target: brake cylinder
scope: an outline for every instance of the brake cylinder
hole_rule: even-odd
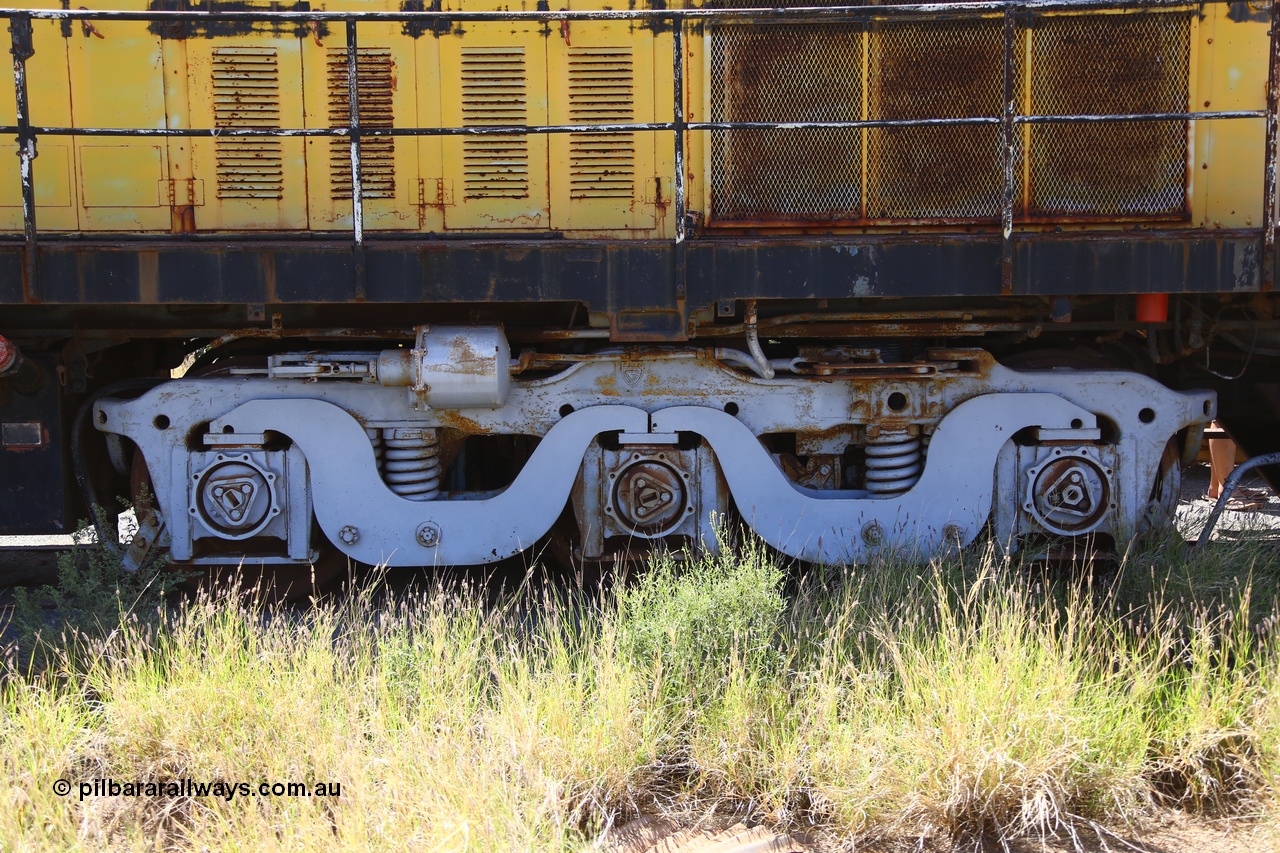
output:
[[[396,387],[410,387],[423,405],[438,409],[471,408],[496,408],[504,404],[510,385],[510,348],[501,327],[452,326],[418,327],[414,349],[382,350],[377,361],[377,375],[380,385]]]

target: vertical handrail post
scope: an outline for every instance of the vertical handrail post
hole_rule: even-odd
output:
[[[1013,270],[1013,230],[1015,187],[1014,177],[1016,156],[1014,54],[1016,30],[1012,3],[1005,6],[1003,21],[1003,105],[1001,150],[1003,168],[1001,206],[1002,243],[1001,248],[1001,292],[1006,295],[1012,294],[1014,285]]]
[[[346,23],[347,78],[348,90],[348,132],[350,147],[352,210],[355,274],[355,294],[358,301],[366,297],[366,281],[362,186],[361,136],[359,105],[359,82],[357,24],[357,18],[348,18]]]
[[[673,184],[676,222],[675,241],[677,245],[683,244],[686,236],[685,220],[686,212],[685,181],[685,142],[686,126],[684,110],[683,19],[673,18],[673,118],[674,140],[674,167],[675,171]]]
[[[1273,0],[1270,9],[1269,59],[1268,68],[1267,111],[1265,123],[1264,209],[1262,218],[1263,232],[1263,248],[1260,289],[1269,292],[1273,288],[1276,255],[1277,157],[1277,126],[1280,120],[1277,115],[1280,104],[1278,89],[1280,85],[1280,0]]]
[[[34,54],[32,21],[29,15],[15,15],[10,19],[11,47],[15,82],[17,139],[21,184],[25,244],[24,271],[24,299],[29,302],[40,302],[40,291],[38,278],[36,212],[34,187],[33,162],[37,155],[36,138],[31,126],[26,63]]]
[[[672,18],[673,48],[673,120],[674,142],[674,179],[673,184],[675,216],[675,228],[676,298],[683,301],[687,296],[687,267],[686,262],[687,208],[685,172],[686,123],[684,109],[684,19],[678,16]]]

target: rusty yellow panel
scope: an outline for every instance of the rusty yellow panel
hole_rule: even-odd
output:
[[[1195,122],[1191,179],[1194,224],[1206,227],[1256,227],[1261,224],[1265,129],[1263,119]],[[1268,34],[1267,12],[1254,9],[1255,4],[1234,3],[1206,6],[1197,42],[1197,74],[1193,110],[1264,110],[1266,101]]]
[[[36,52],[27,62],[28,92],[33,124],[48,126],[68,126],[71,122],[71,104],[67,65],[67,39],[62,34],[63,24],[52,21],[34,21],[33,26],[33,46]],[[67,137],[42,137],[38,142],[36,159],[33,165],[33,179],[37,209],[36,222],[41,230],[70,231],[79,228],[78,207],[74,202],[75,176],[72,169],[72,142]],[[0,157],[7,157],[10,165],[0,183],[0,231],[21,231],[23,227],[20,174],[17,168],[16,144],[10,137],[0,149]],[[14,91],[11,83],[0,98],[0,124],[14,124],[16,115]],[[58,3],[31,4],[26,8],[59,8]]]
[[[48,141],[41,141],[33,169],[38,228],[44,229],[65,230],[74,228],[76,208],[72,203],[71,187],[73,179],[69,145]],[[13,167],[0,187],[0,228],[7,230],[22,230],[22,202],[20,176],[17,169]]]
[[[190,38],[172,46],[171,51],[185,53],[187,98],[191,121],[195,126],[218,128],[294,128],[303,127],[302,68],[300,39],[265,33],[229,38]],[[188,149],[190,175],[180,176],[201,183],[205,190],[204,204],[194,206],[194,225],[200,230],[278,229],[307,230],[306,144],[299,138],[222,138],[184,140],[169,149],[176,179],[182,153]]]
[[[441,137],[420,137],[410,144],[415,144],[419,171],[417,181],[421,231],[442,232],[445,226],[445,208],[454,203],[456,182],[451,176],[447,177],[444,170]],[[413,38],[415,62],[418,71],[415,88],[418,121],[422,126],[441,127],[441,88],[439,84],[439,40],[428,28],[409,28],[408,35]]]
[[[165,128],[167,120],[164,93],[164,73],[160,38],[147,22],[97,21],[73,26],[68,45],[68,64],[72,88],[72,125],[79,127]],[[166,144],[155,139],[117,137],[113,139],[79,137],[74,144],[76,167],[79,179],[80,227],[86,230],[170,230],[171,219],[167,199],[161,200],[160,184],[168,179]],[[98,0],[88,8],[147,9],[145,0]]]
[[[79,147],[81,170],[81,204],[85,209],[104,208],[155,208],[161,206],[161,185],[165,183],[163,145],[157,141],[146,141],[141,143],[121,144],[86,144]]]
[[[359,107],[361,124],[365,129],[418,125],[415,89],[416,78],[414,41],[402,33],[402,23],[369,23],[358,27]],[[368,137],[361,144],[363,227],[369,230],[416,230],[420,227],[417,146],[412,138]],[[344,26],[332,25],[301,42],[307,127],[346,127],[349,117],[346,38]],[[349,141],[343,138],[306,140],[307,171],[309,186],[309,225],[312,230],[350,229],[352,225],[351,151]],[[328,11],[341,11],[345,8],[368,10],[369,3],[327,4]]]
[[[547,124],[547,28],[538,24],[470,22],[439,39],[441,116],[446,127],[518,126]],[[452,204],[444,206],[445,227],[452,230],[546,230],[551,224],[547,164],[548,140],[545,134],[504,136],[486,135],[444,137],[441,145],[445,181],[452,181]],[[463,7],[468,10],[498,9],[497,3],[474,0]]]
[[[655,162],[651,184],[646,184],[646,199],[653,202],[657,221],[655,237],[674,238],[674,134],[670,132],[654,133]],[[651,38],[654,67],[654,122],[669,122],[673,120],[674,108],[673,35],[664,27],[659,32],[646,35]],[[684,109],[686,121],[704,121],[707,114],[703,107],[706,89],[703,73],[702,41],[686,33],[684,71],[686,90]],[[689,132],[685,139],[686,209],[696,211],[705,210],[705,186],[700,180],[703,170],[706,133]]]
[[[654,112],[652,31],[624,22],[565,21],[554,30],[548,41],[548,79],[551,123],[583,125],[653,121]],[[629,134],[558,133],[549,139],[552,228],[568,230],[652,229],[656,221],[654,199],[645,200],[646,182],[654,179],[655,134],[649,132]]]

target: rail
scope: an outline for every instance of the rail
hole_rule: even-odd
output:
[[[997,0],[993,2],[926,3],[867,6],[648,9],[577,11],[285,11],[136,11],[0,8],[0,17],[9,20],[16,101],[15,125],[0,126],[0,134],[16,134],[20,167],[25,247],[24,289],[31,298],[37,281],[38,237],[33,169],[37,140],[41,135],[212,138],[332,137],[349,139],[352,193],[352,242],[356,257],[357,294],[364,292],[364,226],[361,139],[376,137],[454,136],[671,132],[674,140],[674,238],[677,264],[682,265],[689,230],[685,169],[687,133],[699,131],[904,128],[927,126],[998,125],[1001,129],[1001,281],[1004,294],[1013,291],[1017,128],[1024,124],[1265,119],[1263,190],[1261,291],[1273,289],[1276,245],[1277,147],[1280,68],[1280,0],[1268,2],[1270,25],[1266,109],[1118,114],[1024,115],[1018,109],[1015,73],[1016,24],[1019,20],[1056,12],[1189,10],[1230,0],[1137,0]],[[342,127],[298,128],[130,128],[39,126],[31,124],[26,65],[35,52],[32,23],[36,20],[91,21],[192,22],[213,18],[225,22],[265,22],[342,23],[346,32],[348,124]],[[672,28],[672,121],[600,124],[366,128],[359,123],[358,28],[361,23],[385,22],[502,21],[556,22],[573,21],[640,21]],[[999,116],[844,121],[736,122],[685,121],[684,33],[687,23],[729,20],[853,22],[894,19],[963,19],[1003,17],[1003,110]],[[677,297],[683,297],[683,275],[677,275]]]

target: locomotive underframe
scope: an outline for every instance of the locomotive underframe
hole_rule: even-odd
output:
[[[356,561],[397,565],[487,563],[520,553],[552,528],[573,491],[585,557],[600,558],[606,531],[641,540],[674,535],[715,546],[710,516],[733,501],[741,518],[774,548],[799,559],[827,563],[858,562],[878,553],[923,560],[972,542],[992,514],[996,539],[1010,549],[1032,534],[1132,536],[1168,519],[1157,492],[1166,445],[1186,430],[1201,430],[1216,412],[1212,393],[1177,393],[1146,377],[1124,371],[1015,371],[998,365],[982,350],[935,350],[912,363],[843,362],[822,376],[822,364],[802,359],[777,364],[768,380],[728,366],[754,363],[748,352],[635,348],[542,360],[530,353],[524,361],[549,375],[512,381],[500,404],[442,408],[423,404],[435,391],[383,386],[376,378],[379,353],[286,354],[234,377],[176,380],[133,400],[102,400],[92,414],[98,430],[128,439],[145,458],[174,559],[215,562],[226,557],[200,553],[200,537],[253,541],[255,558],[302,562],[312,557],[304,537],[313,511],[327,539]],[[497,492],[469,490],[461,477],[449,477],[459,443],[471,435],[534,436],[540,441],[511,483]],[[388,479],[383,439],[419,439],[422,479],[431,478],[430,495],[412,494]],[[495,383],[487,364],[470,374],[482,397]],[[769,452],[769,439],[789,435],[797,452]],[[466,340],[477,331],[460,326],[448,332]],[[442,358],[424,347],[413,358]],[[306,466],[287,460],[299,450]],[[849,466],[849,452],[866,454]]]

